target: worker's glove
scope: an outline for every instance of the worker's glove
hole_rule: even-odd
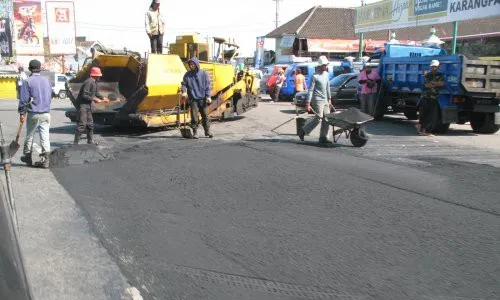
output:
[[[205,99],[206,104],[211,104],[212,100],[210,97],[206,97],[206,101]]]

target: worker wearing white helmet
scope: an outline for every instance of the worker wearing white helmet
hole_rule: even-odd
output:
[[[424,84],[422,96],[418,104],[419,112],[419,122],[416,126],[418,135],[429,135],[439,124],[435,123],[440,122],[439,113],[440,115],[439,102],[439,92],[444,86],[444,75],[438,71],[440,63],[438,60],[432,60],[430,64],[431,71],[424,75]]]
[[[318,74],[313,75],[309,89],[306,106],[306,110],[309,111],[313,110],[318,115],[313,118],[309,118],[304,125],[302,129],[299,130],[299,139],[304,140],[304,135],[308,135],[316,128],[324,114],[330,113],[330,104],[331,98],[329,82],[329,74],[327,70],[328,60],[325,56],[321,56],[318,60],[319,69]],[[319,142],[322,143],[329,143],[328,136],[329,125],[326,121],[321,121],[321,126]]]

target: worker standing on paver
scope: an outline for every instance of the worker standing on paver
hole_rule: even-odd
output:
[[[329,83],[329,74],[327,70],[328,60],[324,55],[318,58],[319,68],[318,74],[313,75],[308,92],[307,102],[305,108],[307,112],[313,110],[317,115],[314,117],[308,119],[301,130],[299,130],[299,138],[303,141],[305,135],[309,135],[317,126],[321,120],[321,125],[319,143],[329,143],[328,137],[329,125],[328,123],[321,119],[324,114],[330,113],[330,107],[331,95]]]
[[[380,80],[379,74],[375,71],[373,71],[371,65],[367,64],[359,75],[358,80],[362,86],[360,100],[361,111],[365,113],[373,116],[375,112],[375,108],[377,100],[377,87]]]
[[[440,118],[435,116],[440,113],[439,108],[439,92],[444,86],[444,74],[438,71],[440,62],[437,60],[432,60],[430,65],[431,71],[424,75],[424,86],[422,96],[419,102],[419,122],[416,126],[418,135],[430,135],[425,128],[431,128],[435,127],[431,124]]]
[[[193,130],[193,138],[198,139],[197,131],[198,127],[198,113],[200,113],[202,118],[202,123],[206,137],[212,138],[213,136],[210,131],[210,122],[207,108],[211,103],[211,84],[209,74],[200,68],[200,64],[197,57],[194,57],[188,61],[189,71],[187,71],[183,78],[181,90],[183,99],[187,99],[189,105],[191,109],[191,126]]]
[[[26,121],[27,132],[24,144],[23,155],[20,160],[29,166],[33,166],[32,155],[33,140],[35,133],[38,129],[41,143],[42,151],[40,155],[41,161],[34,163],[34,167],[49,168],[50,140],[50,115],[52,95],[52,89],[50,81],[45,77],[40,75],[41,67],[40,61],[32,59],[29,63],[29,70],[31,74],[23,83],[21,89],[18,109],[20,116],[20,120],[22,123]]]
[[[78,108],[77,123],[77,127],[75,131],[74,144],[78,144],[82,134],[86,132],[87,136],[87,144],[97,144],[94,139],[94,125],[92,113],[92,103],[110,102],[107,98],[99,94],[97,82],[102,76],[100,68],[96,67],[92,67],[91,69],[89,78],[85,80],[79,91],[76,101]]]
[[[148,11],[145,18],[145,23],[146,31],[150,40],[151,48],[151,53],[157,53],[161,54],[163,51],[163,38],[165,23],[163,16],[160,12],[160,0],[153,0]]]

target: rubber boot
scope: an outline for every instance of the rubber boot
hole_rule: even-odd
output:
[[[49,153],[45,152],[41,154],[40,155],[41,160],[37,162],[35,162],[34,166],[38,168],[45,168],[45,169],[49,168]]]
[[[74,140],[73,144],[77,145],[79,142],[81,137],[81,133],[78,131],[76,131],[75,134]]]
[[[196,139],[198,139],[199,138],[197,132],[197,128],[193,128],[193,137],[191,138]]]
[[[209,138],[213,138],[213,135],[211,133],[209,128],[205,127],[204,129],[205,133],[205,136]]]
[[[94,132],[92,131],[88,131],[87,134],[87,144],[89,144],[98,145],[98,144],[94,139]]]
[[[32,153],[30,152],[28,153],[26,153],[20,158],[22,162],[26,163],[27,166],[32,166],[33,164],[32,157]]]

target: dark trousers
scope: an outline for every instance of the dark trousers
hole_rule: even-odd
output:
[[[163,35],[154,35],[150,36],[151,49],[151,53],[153,53],[162,54],[163,48]]]
[[[274,97],[275,95],[274,99],[275,97],[274,101],[277,102],[279,101],[279,97],[281,89],[281,86],[276,85],[275,89],[275,93]]]
[[[434,128],[437,124],[434,124],[440,120],[439,112],[440,114],[438,99],[436,98],[429,97],[427,98],[422,98],[419,104],[419,122],[422,126],[424,128],[428,131]]]
[[[91,105],[87,104],[81,104],[80,107],[78,111],[77,120],[77,127],[76,131],[81,134],[84,133],[92,133],[94,128],[93,115],[92,117]]]
[[[198,113],[200,113],[202,118],[202,125],[206,133],[208,133],[210,128],[210,121],[208,117],[207,108],[205,104],[204,100],[193,100],[190,105],[191,109],[191,126],[193,129],[197,129],[199,124],[198,117]]]

